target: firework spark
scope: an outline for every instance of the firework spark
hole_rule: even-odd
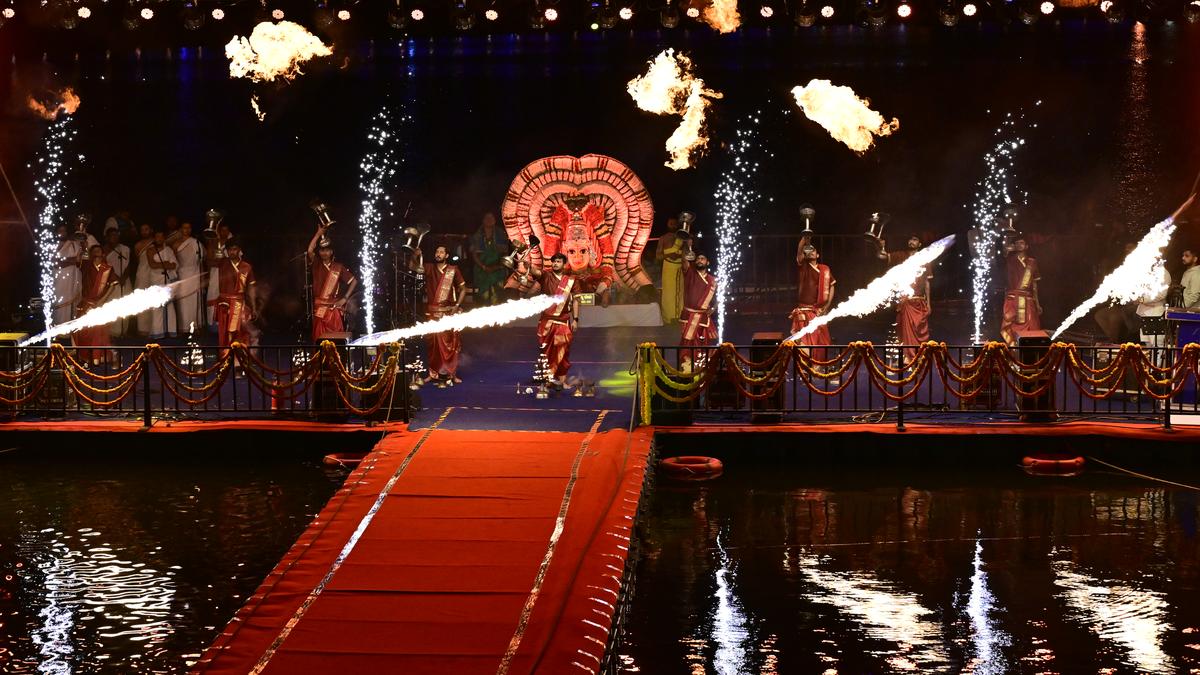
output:
[[[740,26],[740,17],[737,6],[737,0],[713,0],[711,4],[702,11],[705,22],[722,34],[733,32]]]
[[[848,316],[864,316],[901,298],[911,297],[913,293],[913,284],[924,272],[927,266],[931,264],[953,244],[956,235],[949,235],[916,252],[901,263],[892,267],[883,275],[856,291],[848,298],[823,315],[809,322],[804,329],[788,338],[790,340],[797,340],[816,331],[821,326],[829,323],[835,319]]]
[[[496,306],[487,306],[433,320],[422,322],[410,327],[365,335],[350,344],[354,345],[378,345],[441,332],[492,327],[506,324],[524,318],[536,315],[549,308],[563,301],[563,296],[540,295],[533,297],[509,301]]]
[[[759,167],[758,150],[760,146],[758,131],[759,112],[744,119],[736,134],[736,140],[729,145],[733,161],[732,165],[723,173],[716,192],[717,221],[716,226],[717,244],[715,272],[718,286],[716,295],[718,343],[722,342],[728,296],[741,262],[741,251],[745,244],[742,228],[748,210],[762,197],[755,189],[755,176]]]
[[[133,316],[143,312],[161,307],[170,301],[173,293],[172,286],[161,285],[135,290],[128,295],[107,302],[89,311],[80,317],[49,328],[43,333],[25,340],[18,345],[23,346],[42,341],[48,342],[53,338],[76,332],[83,329],[106,325],[124,317]]]
[[[1163,249],[1168,245],[1176,227],[1174,218],[1169,217],[1152,228],[1116,269],[1104,278],[1096,292],[1086,301],[1074,309],[1064,322],[1055,330],[1052,339],[1057,337],[1096,306],[1104,302],[1124,303],[1133,302],[1143,297],[1159,295],[1165,290],[1162,272],[1164,264],[1162,256]]]
[[[52,122],[56,119],[60,111],[68,115],[75,113],[82,101],[71,88],[67,88],[55,94],[53,102],[49,105],[38,100],[32,95],[28,97],[27,104],[29,109],[44,119]]]
[[[332,50],[302,26],[288,21],[281,21],[277,23],[263,22],[256,25],[248,38],[235,35],[226,46],[225,52],[230,61],[230,78],[245,78],[257,82],[270,82],[279,79],[290,80],[301,73],[300,64],[317,57],[332,55]]]
[[[260,122],[265,119],[265,113],[261,109],[259,104],[257,95],[252,95],[250,101],[253,112],[254,111],[255,115]]]
[[[82,156],[68,157],[67,153],[77,133],[72,123],[71,113],[79,106],[79,99],[72,94],[71,106],[61,104],[53,110],[55,114],[45,137],[43,147],[36,160],[36,176],[34,184],[37,204],[39,208],[36,235],[39,264],[40,296],[43,304],[44,324],[47,330],[51,327],[54,306],[71,298],[57,298],[55,290],[55,279],[59,272],[58,253],[60,243],[55,234],[56,226],[63,221],[63,213],[75,202],[66,195],[65,183],[73,163],[83,160]],[[61,110],[64,115],[56,115]]]
[[[874,136],[887,136],[899,129],[899,120],[894,118],[890,121],[869,107],[869,101],[858,96],[850,87],[833,85],[829,80],[813,79],[807,85],[794,87],[791,92],[808,118],[824,127],[833,137],[857,153],[863,154],[874,145]]]
[[[984,320],[987,315],[992,268],[1000,250],[1001,230],[997,219],[1005,206],[1011,204],[1025,204],[1028,194],[1014,186],[1016,153],[1026,144],[1022,134],[1025,129],[1024,115],[1009,113],[994,133],[997,142],[984,157],[986,175],[977,185],[973,214],[977,235],[971,241],[972,296],[974,312],[974,324],[973,341],[978,344],[982,341]]]
[[[360,269],[364,292],[365,329],[367,333],[375,333],[375,315],[376,275],[382,253],[381,234],[380,230],[384,217],[391,214],[392,201],[390,195],[394,188],[396,168],[404,159],[398,153],[397,144],[400,139],[393,125],[393,112],[385,106],[375,115],[368,136],[369,149],[360,163],[359,187],[362,194],[359,224],[362,241],[360,253]],[[407,114],[402,114],[399,119],[402,123],[412,120]]]
[[[668,49],[657,56],[650,64],[646,73],[629,81],[627,91],[640,109],[659,115],[671,114],[681,115],[681,123],[665,143],[671,158],[665,165],[675,170],[690,168],[692,155],[702,153],[709,143],[704,129],[706,113],[712,99],[723,98],[721,93],[705,87],[703,80],[694,77],[692,62],[683,54],[675,55],[674,49]]]

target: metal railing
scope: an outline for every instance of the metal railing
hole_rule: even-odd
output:
[[[675,425],[703,421],[811,422],[818,421],[880,421],[892,417],[902,430],[906,419],[949,419],[959,423],[1012,419],[1042,422],[1078,418],[1115,418],[1156,422],[1170,427],[1172,414],[1200,415],[1197,399],[1196,344],[1183,349],[1124,346],[1074,346],[1007,348],[1003,344],[931,347],[927,356],[914,360],[921,347],[854,345],[794,348],[794,357],[774,358],[790,348],[772,346],[702,347],[642,346],[639,379],[642,417],[654,424]],[[652,350],[660,356],[661,369],[646,365]]]
[[[172,346],[69,348],[58,346],[0,347],[0,422],[28,418],[96,418],[141,420],[147,428],[157,419],[214,419],[303,418],[326,421],[375,420],[409,421],[414,401],[409,386],[413,366],[411,352],[402,344],[393,347],[329,346],[325,347],[311,345],[263,346],[230,350],[218,347]]]

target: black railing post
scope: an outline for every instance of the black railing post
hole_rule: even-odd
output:
[[[143,371],[142,375],[143,393],[143,430],[147,430],[151,428],[153,422],[151,412],[150,372],[151,368],[151,358],[149,348],[144,353]]]
[[[897,415],[896,432],[906,432],[906,429],[904,419],[904,402],[902,398],[897,401]]]

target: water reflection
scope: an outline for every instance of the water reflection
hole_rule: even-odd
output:
[[[658,485],[639,533],[642,546],[629,622],[619,651],[625,672],[674,673],[971,672],[979,675],[1012,672],[1186,672],[1200,668],[1200,549],[1196,541],[1197,500],[1188,492],[1150,488],[1140,481],[1093,473],[1069,480],[1037,480],[1018,472],[915,469],[853,477],[835,466],[789,471],[751,465],[702,487]]]
[[[929,670],[946,663],[947,655],[943,647],[945,638],[935,612],[923,606],[916,596],[902,591],[893,584],[869,572],[835,572],[822,569],[822,561],[818,556],[806,555],[798,558],[802,576],[813,585],[807,599],[832,605],[857,620],[862,632],[871,638],[883,640],[895,647],[872,652],[886,657],[887,663],[896,670]]]
[[[1162,649],[1162,642],[1166,634],[1169,606],[1163,594],[1152,590],[1141,589],[1119,581],[1098,579],[1083,572],[1069,559],[1059,559],[1052,562],[1056,583],[1062,590],[1063,598],[1084,624],[1088,626],[1101,638],[1120,646],[1126,653],[1127,660],[1135,664],[1139,673],[1167,673],[1176,670],[1172,660]],[[1068,551],[1059,551],[1059,555],[1069,555]]]

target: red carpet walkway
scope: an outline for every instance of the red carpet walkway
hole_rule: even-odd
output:
[[[598,668],[612,617],[651,440],[650,430],[598,432],[606,413],[598,413],[590,432],[452,431],[438,428],[452,409],[427,430],[388,435],[351,476],[205,654],[195,670],[206,673],[587,673]]]

